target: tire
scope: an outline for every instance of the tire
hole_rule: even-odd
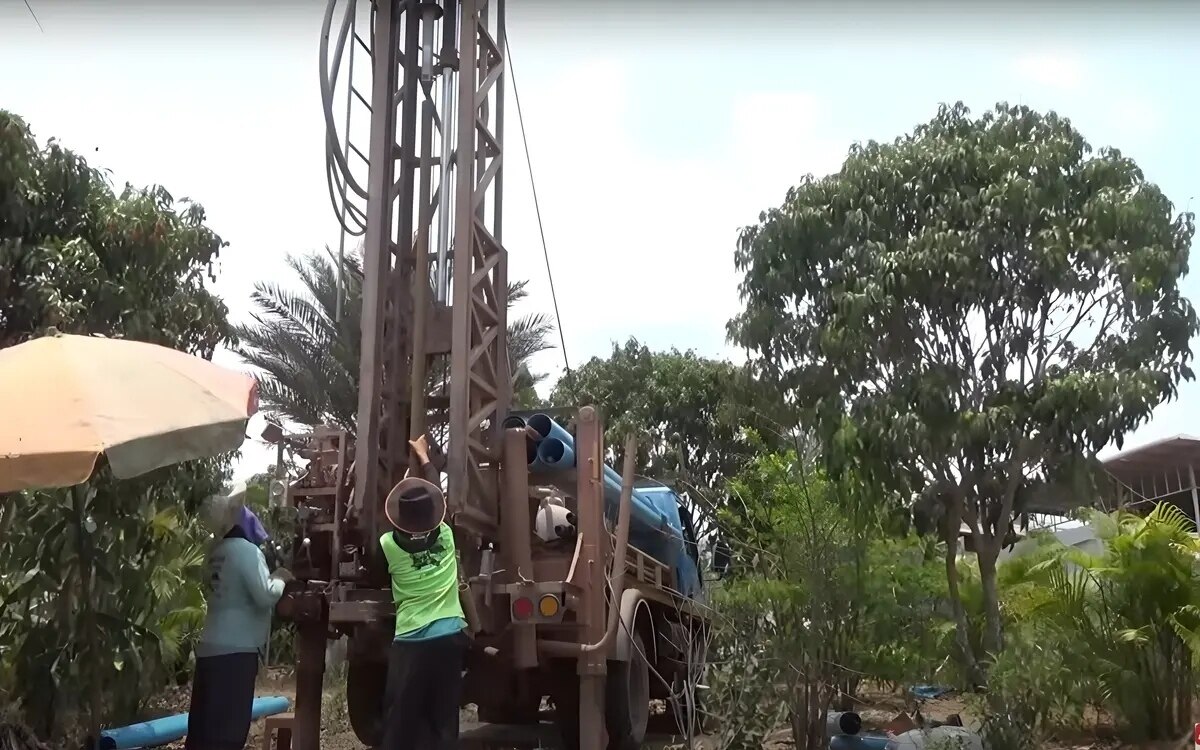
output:
[[[387,663],[383,661],[363,660],[350,659],[347,665],[347,675],[346,696],[349,721],[358,740],[368,747],[380,747],[383,743],[385,699],[387,676]]]
[[[608,661],[605,684],[605,724],[609,739],[607,750],[640,750],[646,735],[650,716],[650,668],[645,656],[647,652],[642,635],[634,631],[630,662]],[[579,717],[580,707],[578,681],[568,678],[558,685],[551,697],[554,707],[554,719],[564,750],[578,750],[580,726]]]
[[[646,736],[650,715],[650,673],[646,647],[641,633],[635,630],[632,637],[632,646],[629,662],[609,662],[606,684],[606,725],[609,736],[608,750],[639,750]]]

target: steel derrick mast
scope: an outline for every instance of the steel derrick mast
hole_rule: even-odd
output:
[[[368,2],[330,0],[323,23],[320,56],[330,193],[345,236],[362,236],[362,304],[357,428],[354,434],[322,427],[307,436],[286,438],[309,461],[303,476],[286,488],[287,503],[298,510],[300,524],[294,561],[299,586],[290,590],[279,611],[297,624],[299,634],[294,740],[297,750],[318,749],[326,638],[349,634],[348,704],[355,731],[364,741],[378,734],[392,604],[376,541],[384,529],[383,504],[388,492],[409,468],[408,439],[427,433],[444,453],[449,511],[465,570],[478,570],[481,542],[497,535],[501,422],[510,405],[511,381],[507,349],[507,256],[502,244],[503,122],[505,75],[504,0],[379,0]],[[351,124],[353,111],[367,113],[366,146]],[[339,82],[346,97],[346,118],[342,125],[335,95]],[[355,65],[369,69],[369,87],[356,85]],[[365,182],[357,179],[354,159],[366,163]]]

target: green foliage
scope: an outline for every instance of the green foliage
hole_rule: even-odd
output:
[[[778,686],[781,679],[782,662],[771,653],[769,629],[772,625],[763,617],[762,606],[737,585],[715,591],[712,601],[712,641],[708,646],[706,681],[709,689],[704,692],[705,707],[718,718],[711,727],[715,747],[721,750],[759,750],[768,735],[786,719],[786,703]]]
[[[989,671],[988,692],[974,700],[973,713],[981,717],[981,732],[993,750],[1033,750],[1041,747],[1048,734],[1057,729],[1081,725],[1085,707],[1091,703],[1090,687],[1079,656],[1078,646],[1064,639],[1061,634],[1037,633],[1018,627],[1010,635],[1007,649],[994,660]]]
[[[337,317],[339,292],[337,262],[327,251],[289,257],[288,263],[301,281],[302,291],[294,292],[271,280],[257,282],[252,297],[257,308],[252,324],[236,326],[242,358],[262,372],[258,380],[263,404],[283,419],[306,425],[328,424],[354,433],[357,421],[363,269],[361,252],[347,253],[343,258],[341,319]],[[508,346],[516,404],[532,404],[536,399],[534,388],[544,377],[529,371],[529,360],[536,354],[554,347],[549,339],[555,328],[544,314],[531,314],[508,321]],[[527,296],[525,281],[509,284],[507,302],[510,309]],[[442,380],[440,373],[431,373],[431,382],[440,387]]]
[[[40,149],[23,120],[0,109],[0,348],[14,345],[54,327],[65,333],[103,333],[158,343],[208,357],[228,336],[225,305],[203,286],[224,243],[206,224],[203,208],[185,199],[178,204],[161,186],[138,190],[128,185],[117,195],[100,172],[54,141]]]
[[[622,346],[615,346],[609,358],[593,358],[557,383],[550,400],[557,405],[594,403],[603,409],[607,420],[606,443],[611,447],[621,445],[628,430],[634,429],[646,436],[639,442],[639,467],[642,472],[660,479],[678,481],[691,488],[718,489],[745,466],[748,460],[765,449],[787,446],[794,424],[773,394],[728,362],[701,357],[690,351],[653,352],[632,337]]]
[[[212,459],[162,470],[131,481],[115,482],[103,470],[86,488],[15,494],[0,499],[0,702],[20,702],[32,724],[44,735],[76,736],[88,720],[132,718],[142,698],[179,674],[202,615],[202,537],[185,515],[215,489],[225,461]],[[54,327],[64,332],[104,334],[154,342],[207,357],[230,336],[224,303],[203,287],[223,242],[206,224],[203,208],[185,200],[178,203],[161,187],[115,191],[100,172],[54,141],[40,148],[23,120],[0,110],[0,347],[17,344]]]
[[[738,578],[726,584],[724,597],[763,614],[763,648],[779,661],[779,675],[798,746],[824,747],[825,711],[835,699],[854,695],[861,680],[898,684],[929,677],[937,670],[946,639],[941,605],[945,602],[944,580],[939,576],[935,548],[912,536],[893,537],[885,533],[886,512],[851,475],[831,479],[792,452],[759,455],[729,486],[740,507],[739,513],[727,512],[726,524],[740,559]]]
[[[1023,616],[1020,627],[1040,643],[1060,644],[1067,667],[1086,690],[1085,698],[1111,711],[1132,739],[1173,739],[1192,724],[1193,665],[1200,651],[1200,587],[1196,566],[1200,543],[1191,533],[1191,521],[1176,507],[1162,503],[1145,518],[1126,512],[1090,515],[1090,520],[1105,549],[1099,556],[1059,545],[1052,557],[1024,569],[1024,582],[1042,587],[1046,592]]]
[[[71,735],[80,730],[87,717],[134,718],[142,701],[164,685],[186,679],[193,644],[203,624],[206,535],[181,506],[180,498],[207,494],[216,488],[211,467],[195,466],[183,471],[164,470],[132,480],[115,481],[104,475],[70,492],[35,492],[8,496],[3,516],[16,518],[0,541],[0,676],[0,689],[21,703],[31,726],[45,736]]]
[[[942,107],[935,118],[889,144],[872,142],[852,147],[839,173],[820,179],[809,177],[742,234],[736,256],[745,310],[728,326],[732,339],[751,353],[753,363],[809,411],[834,469],[852,464],[879,482],[933,483],[973,530],[983,576],[989,652],[1001,649],[999,604],[994,591],[994,563],[1024,489],[1076,463],[1079,456],[1121,439],[1175,393],[1178,381],[1191,378],[1189,341],[1197,332],[1196,314],[1179,289],[1194,232],[1192,214],[1174,215],[1172,204],[1131,160],[1113,148],[1094,151],[1066,118],[1003,104],[975,119],[960,105]]]
[[[874,535],[867,545],[861,582],[861,613],[860,634],[854,645],[852,666],[868,679],[895,689],[906,688],[914,682],[925,682],[942,675],[952,644],[952,624],[945,614],[947,593],[944,572],[938,562],[938,546],[912,535],[898,536]]]

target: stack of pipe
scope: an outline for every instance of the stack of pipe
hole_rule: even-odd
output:
[[[503,423],[504,429],[525,429],[527,437],[527,454],[530,471],[535,474],[567,470],[576,466],[574,437],[548,414],[536,414],[528,418],[515,415],[509,416]],[[631,530],[640,533],[664,530],[668,527],[667,519],[648,497],[634,488],[631,500]],[[606,510],[610,514],[615,514],[618,507],[622,483],[621,476],[611,467],[605,464],[602,472]]]

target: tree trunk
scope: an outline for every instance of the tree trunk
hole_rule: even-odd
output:
[[[951,500],[945,520],[944,538],[946,543],[945,562],[948,590],[952,612],[956,628],[956,641],[964,671],[973,688],[978,690],[984,687],[985,681],[976,660],[970,640],[969,625],[959,590],[959,580],[956,562],[958,539],[958,532],[961,521],[961,516],[957,503]]]
[[[984,646],[988,658],[992,659],[999,655],[1003,648],[1003,636],[999,597],[997,588],[996,569],[1000,540],[990,538],[986,535],[982,535],[984,539],[980,549],[976,552],[979,565],[985,617]]]
[[[826,728],[828,709],[826,692],[819,682],[801,679],[795,689],[796,699],[791,712],[791,718],[793,741],[797,750],[823,750],[827,747]]]

